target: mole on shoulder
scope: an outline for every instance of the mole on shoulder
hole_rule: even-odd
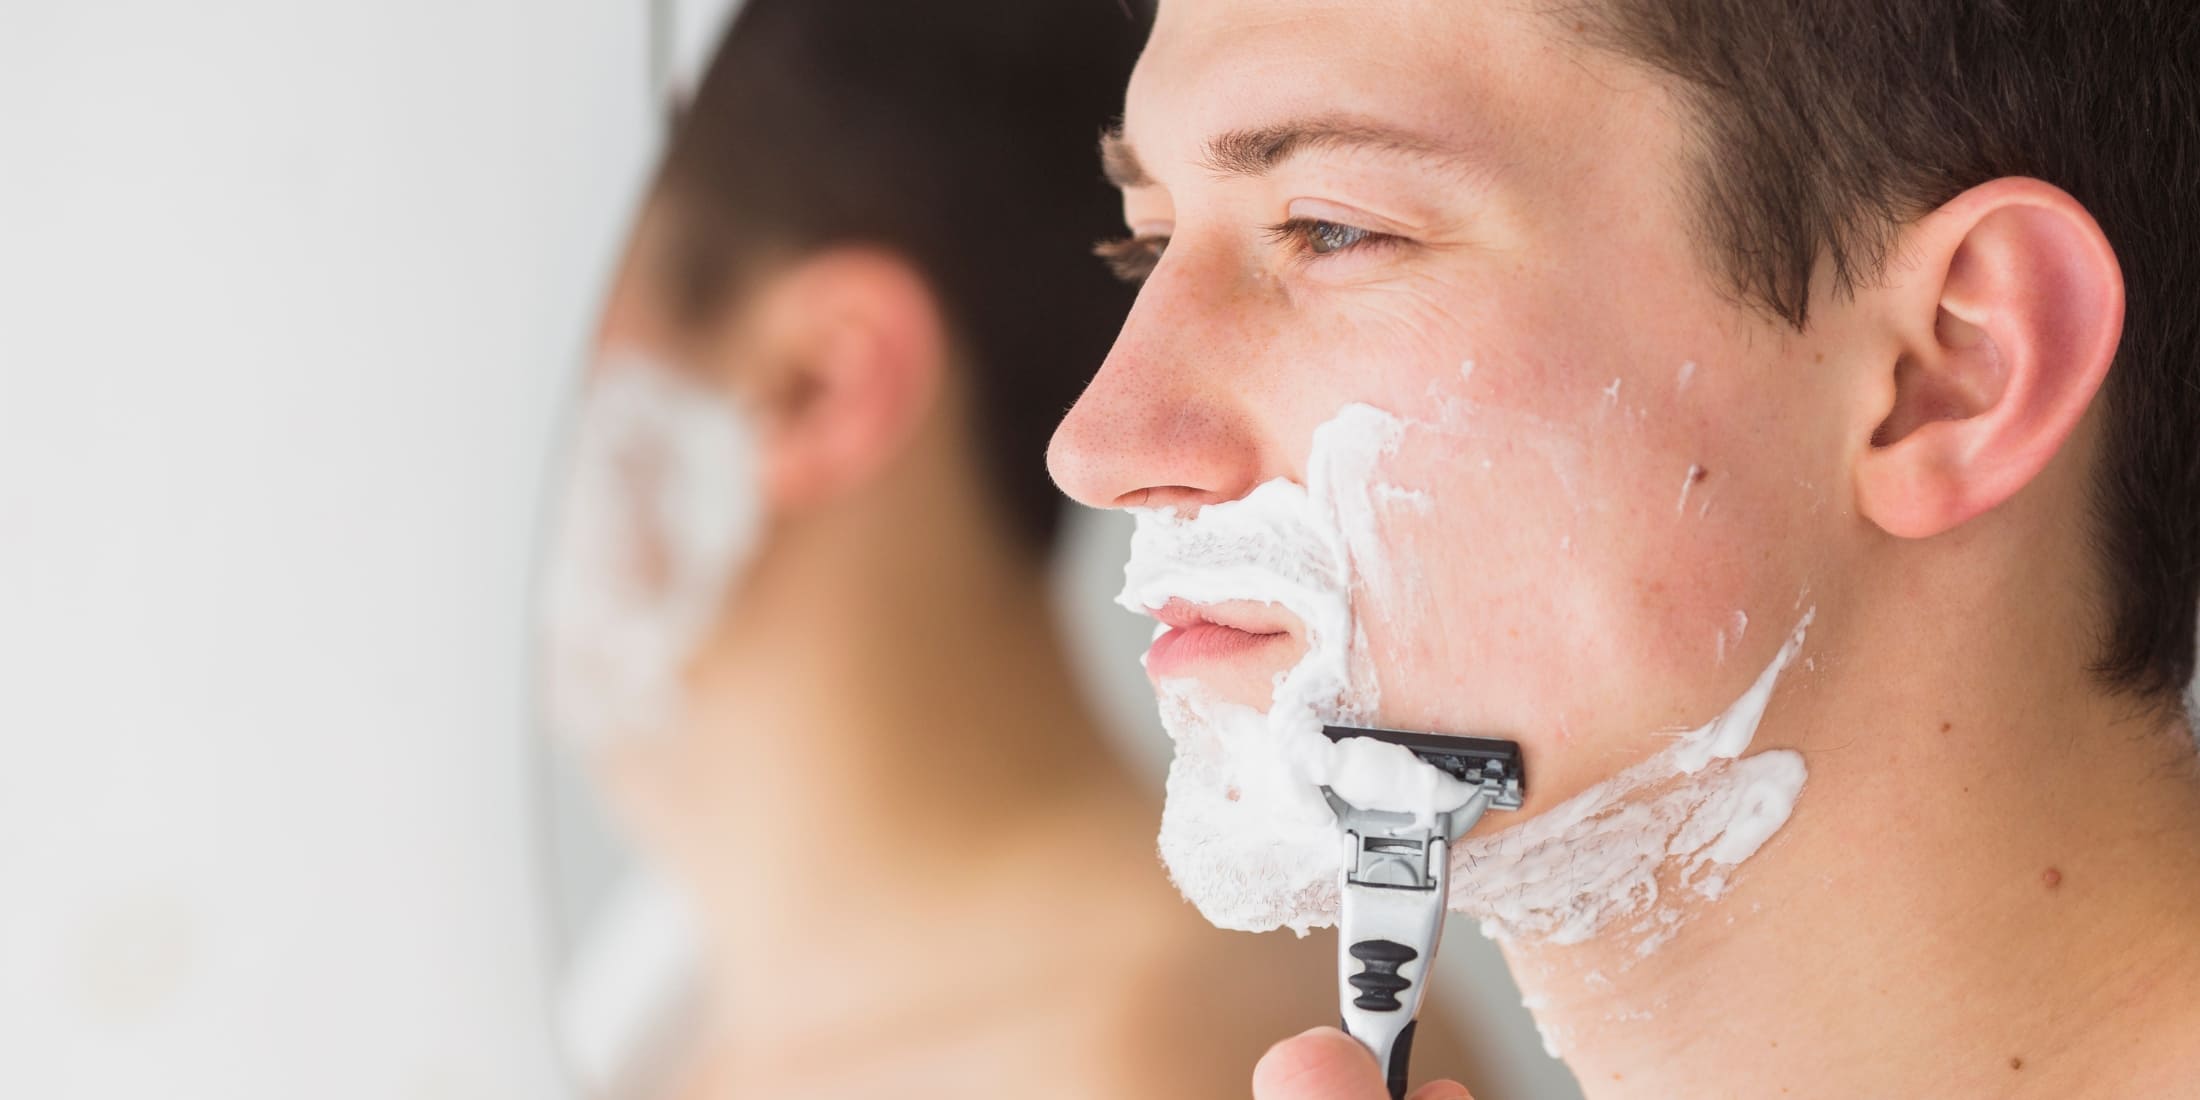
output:
[[[2023,1061],[2021,1057],[2012,1057],[2010,1060],[2010,1068],[2013,1070],[2021,1070],[2023,1067]]]
[[[2041,880],[2044,886],[2051,891],[2058,888],[2062,880],[2062,873],[2056,867],[2049,867],[2042,873]]]

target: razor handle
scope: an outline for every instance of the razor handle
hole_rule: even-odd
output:
[[[1518,810],[1523,803],[1525,776],[1519,744],[1511,741],[1326,725],[1322,733],[1333,741],[1362,737],[1407,748],[1425,763],[1475,788],[1464,804],[1432,818],[1356,807],[1325,785],[1321,790],[1336,816],[1343,840],[1339,924],[1340,1003],[1343,1029],[1369,1049],[1383,1071],[1391,1100],[1405,1098],[1412,1041],[1425,987],[1441,935],[1449,896],[1450,843],[1468,832],[1488,809]]]
[[[1368,1048],[1383,1071],[1392,1100],[1402,1100],[1406,1094],[1411,1047],[1426,982],[1442,930],[1448,883],[1448,841],[1438,833],[1417,837],[1369,836],[1347,831],[1348,863],[1342,886],[1339,951],[1340,1007],[1343,1029]]]

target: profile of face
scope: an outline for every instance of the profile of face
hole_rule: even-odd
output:
[[[1181,519],[1246,497],[1265,482],[1318,482],[1316,430],[1361,405],[1386,413],[1393,426],[1365,485],[1362,540],[1379,549],[1385,567],[1356,569],[1350,589],[1354,661],[1374,713],[1347,716],[1388,727],[1505,737],[1522,743],[1531,784],[1523,814],[1485,817],[1482,835],[1544,812],[1649,756],[1743,697],[1811,609],[1835,619],[1828,565],[1846,549],[1844,475],[1863,410],[1826,365],[1850,342],[1840,310],[1826,310],[1805,335],[1738,303],[1715,274],[1693,217],[1691,142],[1680,105],[1648,75],[1589,49],[1560,21],[1522,5],[1316,0],[1169,0],[1129,88],[1123,126],[1106,151],[1132,236],[1111,251],[1145,281],[1117,345],[1054,439],[1049,462],[1064,491],[1092,507],[1168,509]],[[1188,597],[1162,613],[1167,622],[1219,624],[1167,640],[1148,656],[1149,676],[1259,709],[1309,648],[1309,625],[1280,605]]]

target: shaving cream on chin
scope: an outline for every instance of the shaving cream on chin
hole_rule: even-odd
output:
[[[679,714],[683,669],[720,612],[729,585],[746,563],[762,524],[755,436],[737,409],[716,391],[662,364],[625,359],[593,372],[583,395],[541,581],[546,713],[556,734],[588,748],[616,735],[665,729]]]
[[[1159,686],[1162,722],[1175,742],[1159,843],[1162,858],[1179,890],[1216,926],[1252,932],[1288,926],[1301,934],[1335,920],[1341,840],[1321,786],[1345,784],[1368,806],[1427,814],[1455,808],[1468,794],[1400,747],[1363,741],[1334,744],[1321,734],[1324,723],[1364,724],[1375,712],[1380,692],[1353,619],[1353,588],[1389,574],[1378,534],[1377,496],[1368,492],[1377,466],[1399,446],[1404,422],[1370,405],[1351,405],[1315,430],[1306,484],[1274,479],[1238,500],[1206,507],[1189,516],[1166,510],[1139,510],[1121,605],[1142,613],[1178,598],[1201,606],[1248,600],[1279,606],[1297,617],[1306,650],[1278,679],[1266,712],[1216,698],[1194,679],[1169,680]]]

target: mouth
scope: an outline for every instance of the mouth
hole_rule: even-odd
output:
[[[1149,678],[1154,681],[1179,677],[1194,677],[1228,667],[1275,661],[1275,651],[1293,638],[1287,616],[1268,605],[1249,603],[1199,605],[1173,598],[1163,606],[1147,612],[1166,628],[1154,639],[1143,661]]]

